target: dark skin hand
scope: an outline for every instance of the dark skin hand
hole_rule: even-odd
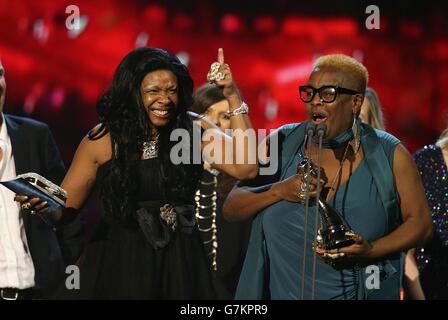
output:
[[[27,206],[27,203],[29,203],[30,207],[29,209],[31,209],[35,211],[40,214],[44,214],[44,213],[48,212],[48,203],[45,201],[40,200],[40,198],[35,197],[31,197],[31,198],[25,195],[16,195],[14,199],[16,201],[21,203],[22,209]]]
[[[316,253],[321,259],[327,263],[331,264],[336,262],[343,261],[347,263],[358,263],[367,262],[369,259],[369,253],[373,246],[360,235],[352,234],[351,237],[355,242],[355,243],[349,246],[338,249],[326,250],[317,244],[313,248]]]

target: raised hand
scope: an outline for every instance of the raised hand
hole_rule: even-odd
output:
[[[233,77],[229,65],[225,63],[224,52],[222,48],[218,48],[217,61],[212,64],[210,70],[207,75],[207,78],[210,83],[213,83],[223,88],[223,95],[227,98],[238,98],[240,97],[238,88],[233,80]]]

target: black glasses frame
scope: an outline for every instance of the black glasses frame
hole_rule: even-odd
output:
[[[311,86],[307,85],[306,85],[299,86],[300,99],[304,102],[307,103],[311,102],[314,98],[314,97],[317,91],[322,102],[329,103],[330,103],[335,101],[339,93],[340,94],[351,94],[349,95],[362,94],[359,92],[354,90],[336,86],[329,85],[320,87],[321,88],[315,88]],[[335,94],[332,100],[325,100],[322,96],[322,91],[329,88],[331,88],[335,90]],[[312,95],[310,99],[309,100],[305,100],[303,99],[301,93],[306,89],[311,89],[312,91]]]

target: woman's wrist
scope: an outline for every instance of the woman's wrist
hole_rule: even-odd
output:
[[[242,100],[239,94],[235,93],[225,98],[227,99],[229,103],[229,107],[230,111],[233,111],[241,106],[242,102]]]
[[[280,194],[279,185],[279,184],[277,181],[275,184],[274,182],[269,190],[271,196],[275,202],[280,201],[282,198]]]
[[[79,213],[79,210],[74,208],[68,207],[66,207],[61,210],[53,211],[51,214],[51,219],[52,217],[54,223],[57,227],[66,225],[72,223],[76,217]]]
[[[249,110],[248,105],[244,102],[243,101],[239,107],[233,110],[228,112],[228,117],[231,117],[242,114],[248,114]]]
[[[364,255],[364,257],[363,258],[368,261],[374,260],[378,258],[376,255],[375,250],[374,242],[369,242],[367,241],[368,245],[369,243],[369,248]]]

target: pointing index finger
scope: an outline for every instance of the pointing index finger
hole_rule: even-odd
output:
[[[223,48],[219,48],[218,51],[217,59],[220,64],[223,65],[224,63],[224,53]]]

